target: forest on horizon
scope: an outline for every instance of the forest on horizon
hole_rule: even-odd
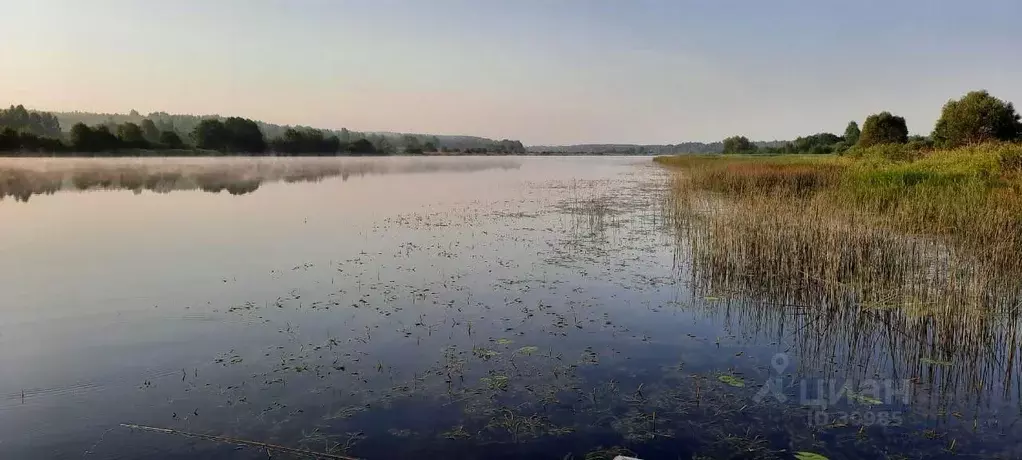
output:
[[[0,152],[20,154],[91,154],[95,156],[133,154],[209,155],[214,154],[266,154],[289,155],[374,154],[378,155],[435,153],[446,154],[518,154],[527,152],[519,140],[496,140],[473,136],[363,132],[280,125],[238,117],[226,117],[219,115],[187,115],[156,112],[145,115],[133,110],[126,114],[79,112],[44,112],[13,105],[6,109],[0,109]]]
[[[8,155],[45,154],[58,156],[179,155],[382,155],[405,154],[559,154],[648,155],[733,153],[797,154],[841,154],[857,146],[888,143],[905,144],[918,151],[963,142],[969,144],[991,141],[1018,141],[1022,133],[1022,122],[1012,103],[994,97],[984,90],[978,90],[948,101],[932,133],[926,136],[909,135],[905,119],[886,111],[869,115],[861,126],[855,121],[850,121],[841,134],[823,132],[799,137],[791,141],[752,141],[741,135],[731,136],[719,142],[686,142],[658,145],[610,144],[584,144],[561,146],[525,146],[518,140],[496,140],[471,136],[355,132],[345,129],[327,130],[301,126],[284,126],[238,117],[223,117],[219,115],[177,115],[157,111],[144,116],[133,110],[127,114],[102,114],[83,112],[46,112],[30,110],[21,105],[0,110],[0,151]]]

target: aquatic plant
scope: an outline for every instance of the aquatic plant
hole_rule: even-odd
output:
[[[706,305],[707,310],[729,308],[742,302],[741,316],[792,333],[805,366],[854,374],[886,349],[891,355],[885,365],[894,375],[925,376],[930,384],[952,394],[959,389],[987,395],[993,385],[1010,392],[1013,371],[1020,365],[1019,306],[1022,297],[1022,187],[1017,159],[1022,153],[1021,145],[991,144],[958,149],[920,153],[889,146],[855,150],[848,156],[686,156],[657,158],[658,163],[672,167],[671,194],[665,198],[665,209],[671,214],[678,242],[676,259],[690,261],[682,269],[698,292],[728,300]],[[832,356],[844,356],[845,364],[828,364]],[[969,371],[953,370],[954,366],[966,363]]]

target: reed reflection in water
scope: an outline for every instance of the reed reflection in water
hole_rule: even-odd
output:
[[[805,377],[838,379],[852,385],[878,379],[909,381],[912,414],[935,424],[973,429],[984,426],[993,431],[980,436],[996,437],[1006,432],[994,414],[1017,412],[1022,389],[1016,376],[1020,364],[1019,311],[1022,289],[1016,272],[931,238],[903,235],[880,228],[874,220],[837,213],[823,202],[775,196],[729,197],[695,188],[683,172],[674,173],[666,209],[674,223],[680,272],[698,295],[715,301],[700,303],[708,315],[722,317],[745,332],[789,343],[799,365],[794,381]]]

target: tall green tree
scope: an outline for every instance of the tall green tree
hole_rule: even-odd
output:
[[[784,146],[792,153],[801,153],[824,154],[834,152],[836,144],[842,141],[841,137],[831,133],[820,133],[812,135],[797,138],[788,145]]]
[[[180,137],[176,132],[168,130],[169,131],[162,131],[158,139],[159,143],[171,149],[180,149],[185,147],[184,143]]]
[[[202,149],[221,151],[226,151],[228,144],[229,133],[223,123],[217,119],[203,119],[195,127],[192,133],[193,142],[197,148]]]
[[[270,143],[271,150],[279,154],[288,155],[335,155],[341,148],[341,142],[337,136],[326,136],[322,130],[307,128],[287,128],[282,136],[274,139]]]
[[[937,122],[932,137],[935,143],[939,146],[948,148],[991,141],[1010,141],[1018,139],[1022,133],[1022,122],[1012,103],[1003,101],[990,95],[986,90],[970,92],[958,100],[950,100],[943,107],[941,116]]]
[[[118,149],[122,146],[119,138],[112,133],[108,126],[104,125],[101,125],[94,128],[92,132],[93,140],[95,146],[98,152],[110,152]]]
[[[131,122],[119,125],[117,131],[117,136],[120,141],[120,143],[129,148],[144,148],[148,147],[148,143],[145,138],[142,130],[140,126]]]
[[[860,137],[861,133],[860,129],[858,125],[855,121],[850,121],[847,126],[844,132],[845,145],[855,145],[858,141]]]
[[[57,118],[53,115],[46,112],[30,111],[22,105],[12,106],[7,109],[0,110],[0,127],[10,128],[19,132],[29,133],[39,136],[45,136],[57,138],[61,136],[60,124]]]
[[[410,154],[419,154],[423,153],[423,149],[421,144],[419,138],[413,135],[405,135],[402,137],[402,141],[404,152]]]
[[[70,129],[70,143],[74,150],[81,152],[90,152],[94,151],[92,129],[83,123],[77,123]]]
[[[229,117],[222,121],[214,118],[202,119],[192,132],[193,141],[198,148],[236,154],[256,154],[265,152],[267,147],[265,139],[257,123],[251,120],[238,117]]]
[[[723,153],[727,154],[736,153],[752,153],[756,151],[757,147],[749,141],[749,139],[744,136],[732,136],[723,140]]]
[[[369,154],[374,154],[378,153],[373,143],[367,139],[363,138],[355,141],[349,144],[347,148],[349,153],[354,154],[360,155]]]
[[[374,148],[374,152],[371,153],[390,155],[397,153],[397,150],[395,146],[385,135],[373,134],[367,138],[372,144]]]
[[[161,133],[160,129],[156,125],[151,119],[147,118],[141,121],[140,127],[142,131],[143,136],[146,141],[150,143],[158,143]]]
[[[229,117],[223,122],[224,126],[228,133],[228,151],[235,153],[262,153],[266,151],[267,144],[263,135],[257,123],[253,120],[237,117]]]
[[[857,145],[861,147],[867,147],[880,144],[903,143],[907,143],[908,133],[907,125],[904,118],[885,111],[880,113],[871,115],[866,118],[861,131]]]
[[[70,136],[71,148],[77,152],[97,153],[102,152],[110,152],[119,149],[122,144],[119,138],[112,133],[107,126],[101,125],[91,128],[83,123],[77,123],[71,127]]]
[[[12,128],[8,127],[4,127],[0,132],[0,151],[5,152],[20,150],[21,144],[20,133]]]

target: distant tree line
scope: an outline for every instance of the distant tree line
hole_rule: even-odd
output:
[[[60,151],[64,147],[60,140],[61,134],[59,122],[52,114],[27,110],[23,105],[13,106],[7,109],[0,110],[0,152],[21,150],[34,151]]]
[[[684,142],[676,144],[647,144],[643,145],[633,144],[582,144],[558,146],[544,145],[528,147],[530,153],[549,155],[666,155],[684,153],[720,153],[723,149],[722,142],[705,143],[701,142]]]
[[[383,133],[362,133],[275,125],[238,117],[179,115],[155,112],[146,117],[133,110],[127,114],[97,114],[80,112],[48,113],[29,110],[20,105],[0,110],[0,152],[20,154],[84,155],[153,154],[203,155],[218,154],[249,155],[353,155],[430,154],[526,154],[527,150],[520,141],[506,139],[498,141],[470,136],[438,136]],[[804,153],[811,154],[842,153],[852,148],[884,144],[905,144],[918,149],[938,147],[947,148],[992,141],[1022,141],[1022,122],[1012,103],[995,98],[986,91],[974,91],[946,103],[932,133],[927,136],[910,136],[904,118],[885,111],[868,116],[861,126],[854,120],[848,123],[842,135],[824,132],[797,138],[791,141],[754,142],[743,136],[732,136],[721,142],[655,145],[601,144],[532,147],[527,151],[546,154],[603,154],[656,155],[682,153]],[[61,132],[65,122],[73,121],[68,133]]]
[[[446,153],[451,154],[523,154],[527,151],[520,141],[506,139],[498,141],[468,136],[446,136],[396,135],[354,133],[345,129],[335,131],[300,127],[281,127],[239,117],[232,117],[153,114],[156,119],[142,118],[135,110],[126,115],[89,114],[72,112],[77,119],[101,122],[90,125],[82,121],[75,122],[67,133],[62,132],[58,117],[50,113],[30,111],[19,105],[0,112],[0,153],[101,156],[132,154],[175,155],[257,155],[304,156],[420,154]],[[279,135],[268,137],[263,129],[268,127]]]
[[[775,147],[759,148],[743,136],[733,136],[724,140],[724,153],[806,153],[811,154],[842,153],[854,147],[866,147],[885,144],[906,144],[915,149],[950,148],[987,142],[1022,142],[1022,119],[1012,104],[994,97],[984,90],[970,92],[958,99],[949,100],[943,107],[941,115],[930,136],[909,135],[905,119],[886,111],[870,115],[866,118],[861,127],[854,121],[849,122],[842,137],[831,133],[821,133],[799,138]]]
[[[732,136],[723,140],[723,153],[747,154],[751,153],[755,153],[758,149],[756,145],[749,141],[748,137],[742,136]]]
[[[60,126],[58,119],[51,114],[43,112],[29,111],[23,105],[13,106],[7,109],[0,110],[0,127],[9,128],[18,132],[43,137],[59,137],[61,133]]]
[[[25,131],[20,131],[10,127],[3,127],[0,131],[0,153],[7,152],[62,152],[66,150],[64,143],[58,139],[49,137],[41,136]]]

